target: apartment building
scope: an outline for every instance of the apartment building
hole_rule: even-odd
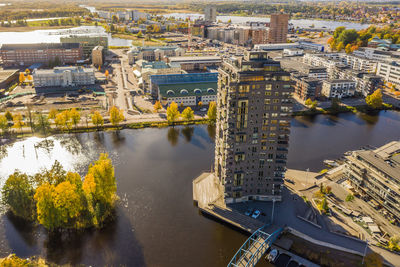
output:
[[[368,95],[372,93],[383,85],[383,81],[381,77],[376,75],[372,73],[361,71],[357,71],[352,69],[346,68],[347,69],[342,69],[338,74],[338,78],[344,80],[351,80],[356,82],[356,93],[360,96],[366,97]]]
[[[61,64],[74,64],[83,59],[83,50],[79,43],[70,43],[66,44],[54,43],[40,43],[38,44],[3,44],[0,49],[0,53],[4,66],[8,67],[15,66],[28,66],[35,63],[50,64],[54,63]]]
[[[241,202],[251,200],[260,200],[264,201],[281,200],[281,191],[286,166],[290,125],[290,116],[293,104],[291,98],[293,89],[289,74],[281,69],[280,63],[269,58],[267,52],[261,51],[246,51],[244,56],[225,58],[219,70],[216,134],[215,161],[215,174],[226,191],[224,195],[226,203]]]
[[[400,61],[398,62],[392,61],[394,62],[378,62],[376,70],[376,74],[381,77],[387,82],[394,84],[399,88],[400,88]]]
[[[94,69],[90,68],[74,67],[58,67],[48,70],[39,70],[35,69],[33,72],[33,82],[35,87],[63,87],[83,85],[91,85],[95,84],[95,73]]]
[[[287,41],[288,27],[289,14],[271,14],[270,21],[270,27],[268,33],[268,43],[286,43]]]
[[[104,47],[100,46],[96,46],[92,51],[92,64],[96,66],[102,66],[104,62]]]
[[[283,60],[280,60],[282,68],[289,72],[297,72],[305,76],[322,80],[324,80],[328,79],[328,75],[327,68],[322,66],[312,66],[299,61],[285,58],[281,59]]]
[[[361,47],[354,51],[353,52],[354,55],[359,57],[364,58],[370,59],[376,61],[383,61],[388,60],[392,57],[392,53],[388,51],[384,51],[375,48]]]
[[[90,58],[91,56],[92,50],[97,46],[101,46],[104,48],[104,52],[108,51],[108,36],[104,34],[105,35],[75,35],[65,36],[60,37],[60,42],[63,44],[75,43],[79,43],[82,47],[83,51],[83,54],[85,58]]]
[[[321,95],[326,97],[327,98],[336,98],[340,99],[342,98],[354,96],[356,89],[356,82],[351,80],[345,80],[336,79],[332,80],[324,80],[322,86]]]
[[[320,79],[314,78],[299,74],[294,74],[292,75],[291,76],[291,80],[295,82],[294,89],[294,94],[299,98],[304,101],[308,99],[315,100],[315,99],[320,97],[322,86],[322,80]]]
[[[186,50],[177,46],[164,46],[156,47],[149,46],[147,47],[133,47],[128,53],[128,58],[129,64],[134,64],[135,60],[158,61],[164,60],[167,57],[179,57],[184,55]]]
[[[345,173],[354,188],[364,197],[372,199],[379,204],[379,206],[387,210],[392,218],[400,221],[400,141],[394,141],[374,150],[368,149],[353,151],[350,155],[346,156]],[[367,203],[371,203],[369,200]]]

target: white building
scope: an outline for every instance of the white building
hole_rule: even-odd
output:
[[[363,47],[358,49],[353,52],[354,55],[357,56],[373,60],[378,61],[384,61],[389,59],[392,57],[392,53],[388,51],[383,51],[379,49],[366,47]]]
[[[93,68],[71,67],[57,67],[50,70],[39,70],[35,69],[33,73],[33,81],[35,87],[56,87],[60,86],[62,87],[84,85],[91,85],[95,84],[95,72]]]
[[[398,89],[399,87],[400,89],[400,63],[398,62],[380,62],[377,64],[376,73],[377,75],[382,77],[386,82],[389,82],[396,85]]]
[[[324,96],[328,98],[336,98],[341,99],[341,98],[354,96],[356,88],[356,82],[351,80],[341,80],[335,79],[337,80],[327,80],[323,81],[321,93]]]

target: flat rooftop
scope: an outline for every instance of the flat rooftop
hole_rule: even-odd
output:
[[[3,44],[0,48],[0,50],[8,50],[8,51],[12,50],[37,49],[37,50],[44,49],[68,49],[79,48],[81,44],[77,43],[36,43],[32,44]]]
[[[171,62],[177,62],[186,63],[193,62],[197,62],[218,61],[222,61],[221,57],[217,56],[186,56],[182,57],[170,57],[169,60]]]

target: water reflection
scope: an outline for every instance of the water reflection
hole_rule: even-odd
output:
[[[194,134],[194,128],[189,126],[187,126],[182,129],[182,133],[186,141],[187,142],[191,142],[193,134]]]
[[[167,138],[170,143],[172,146],[176,146],[178,142],[179,134],[179,129],[175,127],[170,127],[168,130],[167,134]]]
[[[215,140],[216,132],[216,128],[215,124],[208,124],[207,127],[208,134],[211,139],[211,140]]]

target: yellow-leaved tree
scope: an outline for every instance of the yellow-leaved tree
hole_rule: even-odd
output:
[[[99,111],[94,111],[94,112],[91,116],[92,123],[97,127],[98,130],[100,125],[101,127],[104,123],[104,120]]]
[[[69,112],[69,116],[71,119],[71,120],[75,127],[75,129],[77,128],[77,124],[80,122],[81,118],[80,112],[75,108],[72,108]]]
[[[178,105],[174,102],[173,102],[168,106],[167,111],[167,118],[168,122],[173,123],[173,125],[175,121],[177,121],[180,115],[178,108]]]
[[[162,105],[161,105],[160,101],[156,101],[153,107],[154,107],[154,111],[157,112],[159,112],[160,109],[162,109]]]
[[[125,118],[123,114],[123,111],[119,109],[115,106],[112,106],[109,113],[110,117],[110,121],[113,126],[118,126],[120,122],[122,122]]]
[[[374,108],[374,109],[381,108],[383,104],[382,93],[380,89],[377,90],[371,94],[367,96],[365,100],[368,106]]]
[[[194,112],[190,107],[186,107],[183,111],[182,114],[182,118],[183,116],[184,120],[189,121],[194,119]]]
[[[110,214],[114,207],[117,198],[116,193],[116,181],[114,173],[114,168],[110,159],[107,154],[101,154],[99,160],[89,167],[89,169],[83,183],[83,190],[88,200],[89,209],[92,214],[93,218],[93,225],[101,225],[104,221]]]
[[[216,103],[215,101],[211,101],[209,104],[209,106],[207,114],[208,118],[211,122],[215,122],[216,120],[217,114],[217,110]]]

